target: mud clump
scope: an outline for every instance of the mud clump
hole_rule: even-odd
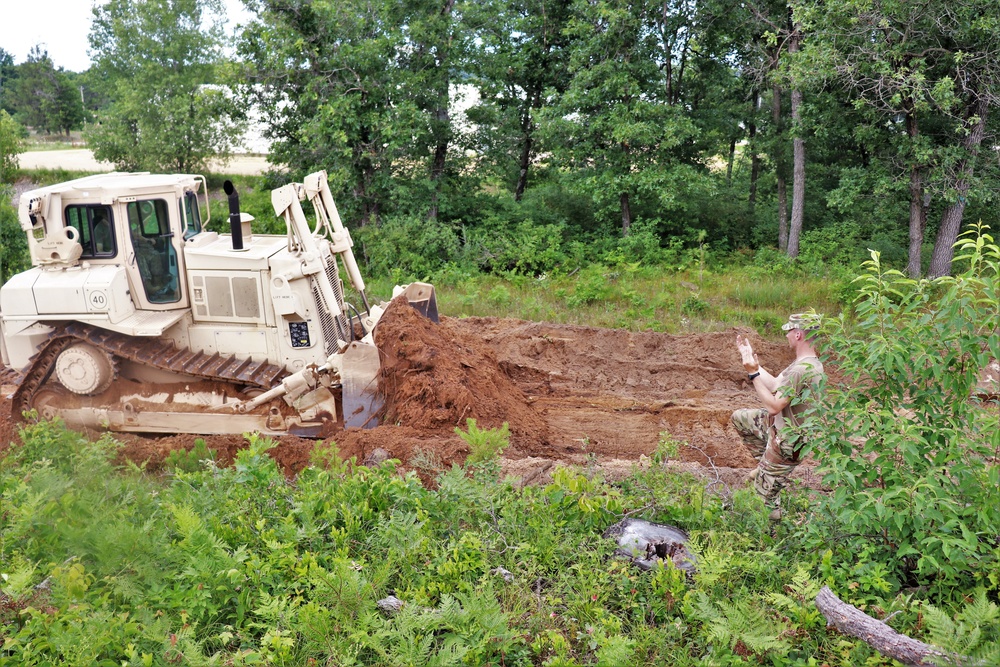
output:
[[[467,418],[475,419],[479,428],[498,428],[505,422],[509,424],[512,445],[532,449],[545,447],[549,440],[548,425],[529,402],[524,393],[501,366],[492,350],[483,340],[461,335],[426,319],[411,307],[402,296],[391,302],[376,331],[376,343],[381,355],[379,390],[384,400],[382,422],[420,429],[452,429],[465,426]]]

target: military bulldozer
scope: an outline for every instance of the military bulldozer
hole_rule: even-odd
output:
[[[42,418],[60,417],[71,426],[129,432],[218,434],[252,432],[320,437],[343,428],[374,426],[381,401],[376,390],[380,359],[372,336],[386,305],[369,305],[365,284],[352,251],[353,242],[337,211],[324,171],[272,191],[272,207],[287,229],[284,235],[253,234],[252,217],[240,210],[238,193],[228,180],[225,185],[229,212],[228,235],[206,229],[211,214],[204,176],[115,173],[92,176],[27,192],[20,198],[19,221],[27,236],[32,268],[14,276],[0,290],[0,351],[4,365],[17,372],[11,407],[15,418],[32,409]],[[438,318],[433,286],[416,283],[396,288],[425,316]],[[346,301],[341,269],[360,300],[356,308]],[[308,200],[316,217],[312,223],[301,202]]]

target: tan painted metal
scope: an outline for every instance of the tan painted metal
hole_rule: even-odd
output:
[[[371,335],[385,306],[370,306],[352,248],[353,242],[337,211],[324,171],[271,192],[275,214],[286,222],[286,235],[251,234],[252,216],[235,212],[235,191],[227,184],[231,217],[244,241],[236,249],[230,235],[205,230],[199,211],[208,209],[203,176],[112,173],[87,177],[24,193],[19,213],[20,223],[27,236],[33,266],[0,288],[0,351],[5,365],[23,373],[13,398],[14,415],[33,408],[43,416],[59,416],[74,425],[111,430],[166,433],[244,433],[323,435],[338,428],[374,426],[381,401],[376,390],[380,359]],[[416,283],[407,293],[422,312],[436,319],[433,287]],[[364,304],[352,319],[340,275],[340,264]],[[311,226],[299,202],[308,198],[317,217]],[[356,341],[355,328],[366,333]]]

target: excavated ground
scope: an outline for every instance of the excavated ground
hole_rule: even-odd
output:
[[[428,463],[446,466],[463,460],[470,450],[454,430],[473,417],[481,429],[509,423],[511,445],[504,453],[504,471],[531,483],[546,482],[555,463],[598,467],[608,479],[620,478],[654,452],[663,433],[682,443],[677,466],[733,485],[755,465],[728,420],[733,409],[759,405],[742,369],[734,341],[737,331],[749,337],[763,364],[776,372],[792,361],[790,349],[762,339],[754,331],[742,329],[709,334],[671,335],[490,318],[444,318],[436,325],[399,301],[392,303],[379,326],[377,343],[384,356],[380,386],[386,395],[382,425],[374,429],[345,431],[335,436],[341,455],[363,461],[380,448],[407,466],[425,470]],[[172,449],[191,447],[198,436],[143,437],[122,433],[123,456],[155,470]],[[271,454],[291,476],[308,464],[314,441],[285,436]],[[245,443],[241,436],[203,436],[225,465]],[[9,419],[9,398],[0,418],[0,444],[16,438],[16,427]],[[795,475],[809,486],[818,486],[811,462],[806,461]]]

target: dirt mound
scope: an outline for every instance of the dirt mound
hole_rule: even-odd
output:
[[[512,444],[527,448],[545,447],[548,443],[548,427],[513,380],[500,365],[493,352],[477,334],[436,324],[419,314],[400,295],[389,306],[376,330],[375,342],[380,351],[382,365],[378,387],[385,401],[382,422],[426,430],[451,430],[458,426],[465,426],[467,418],[475,419],[479,428],[496,428],[507,422],[510,428]]]

